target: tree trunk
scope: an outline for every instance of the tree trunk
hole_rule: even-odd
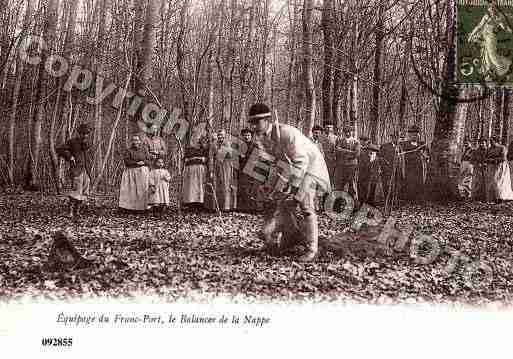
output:
[[[44,68],[44,64],[48,56],[51,52],[55,41],[58,11],[58,0],[49,0],[47,6],[46,13],[46,17],[43,30],[43,36],[48,47],[48,49],[42,51],[41,61],[38,67],[38,78],[37,91],[35,99],[37,108],[34,121],[33,120],[31,155],[29,177],[29,184],[32,189],[37,189],[40,185],[40,179],[39,169],[42,140],[42,126],[46,113],[46,102],[45,100],[46,92],[50,79]]]
[[[509,110],[511,94],[511,90],[507,88],[504,88],[503,91],[504,91],[503,98],[503,118],[502,139],[502,144],[507,145],[509,145],[509,131],[510,127]]]
[[[145,15],[144,27],[141,45],[141,55],[139,59],[137,70],[138,77],[136,79],[137,93],[144,98],[151,99],[147,96],[151,90],[151,81],[153,77],[153,57],[156,45],[156,25],[158,20],[159,2],[158,0],[148,0]],[[136,121],[131,122],[132,132],[138,132],[139,130]],[[140,114],[134,118],[141,121],[144,120]],[[148,100],[149,104],[154,101]]]
[[[322,86],[322,99],[323,103],[322,108],[322,118],[323,122],[333,122],[332,117],[332,98],[333,57],[333,48],[334,44],[333,37],[333,22],[332,18],[333,4],[333,0],[324,0],[324,5],[322,11],[322,27],[324,39],[324,62]]]
[[[344,86],[343,82],[344,82],[347,77],[344,73],[343,75],[341,70],[342,64],[342,55],[337,52],[335,56],[335,62],[333,76],[333,89],[332,93],[333,97],[332,102],[332,118],[334,127],[336,132],[338,129],[338,125],[341,121],[341,114],[342,116],[341,107],[342,109],[341,103]]]
[[[16,123],[17,109],[20,92],[24,71],[24,62],[17,56],[16,63],[16,79],[12,97],[12,104],[11,111],[9,115],[8,142],[9,142],[8,165],[8,177],[10,186],[15,186],[15,160],[16,156],[15,149],[15,137]],[[35,0],[27,0],[27,4],[22,26],[22,36],[30,32],[31,27],[31,21],[34,10]]]
[[[58,156],[56,152],[57,120],[62,118],[62,97],[61,99],[62,91],[61,92],[62,84],[62,78],[57,79],[57,93],[49,133],[49,143],[51,163],[57,192],[60,193],[62,188],[63,182],[61,166],[62,166],[62,161]],[[75,45],[75,28],[77,13],[78,0],[69,0],[68,19],[68,24],[66,30],[62,51],[64,58],[72,58],[71,54]]]
[[[494,102],[493,107],[494,113],[493,136],[497,136],[500,140],[502,138],[503,124],[503,118],[502,120],[503,112],[503,94],[504,92],[502,88],[497,88],[494,92]]]
[[[454,85],[455,61],[455,35],[454,12],[454,4],[452,0],[447,1],[447,48],[444,73],[444,81],[442,89],[442,96],[438,113],[436,118],[434,136],[432,144],[429,176],[432,199],[442,200],[443,199],[454,199],[458,198],[458,190],[457,186],[459,173],[459,146],[463,140],[465,120],[468,103],[461,104],[458,113],[456,99],[459,95],[459,91],[458,87]]]
[[[219,7],[219,20],[220,24],[218,28],[217,41],[216,58],[217,70],[219,77],[220,106],[221,110],[220,123],[223,128],[225,127],[226,123],[226,119],[225,110],[226,106],[225,89],[225,77],[222,60],[222,48],[223,30],[223,26],[225,19],[225,0],[221,0]]]
[[[313,0],[304,0],[303,9],[303,78],[305,90],[305,101],[306,99],[305,115],[304,132],[310,137],[315,121],[315,91],[313,78],[312,61],[312,22]]]
[[[95,152],[93,172],[92,176],[94,177],[93,183],[97,183],[96,178],[103,164],[103,159],[102,132],[103,127],[102,114],[102,105],[100,100],[99,102],[95,104],[95,109],[94,116],[95,114],[94,127],[94,138],[93,140],[96,148]],[[109,6],[109,0],[101,0],[101,6],[99,20],[97,40],[97,76],[105,77],[104,73],[104,61],[103,57],[105,53],[104,49],[105,43],[105,28],[107,9]],[[96,191],[95,187],[92,191]]]
[[[287,90],[287,95],[286,114],[285,121],[288,125],[290,122],[290,111],[292,99],[293,87],[293,75],[296,63],[296,34],[297,4],[297,0],[293,0],[292,12],[292,16],[289,20],[290,24],[289,49],[289,62],[288,67]],[[289,8],[289,17],[291,11]]]
[[[181,7],[180,14],[180,19],[179,32],[177,42],[177,52],[176,61],[178,74],[182,100],[182,113],[187,121],[189,121],[188,115],[187,94],[186,79],[184,65],[184,47],[185,37],[187,25],[187,16],[189,5],[189,0],[185,0]],[[188,133],[186,144],[188,144],[190,137]]]
[[[382,45],[384,36],[383,29],[383,6],[381,3],[378,7],[378,19],[375,34],[375,42],[374,65],[373,77],[372,96],[372,102],[370,114],[370,132],[369,130],[370,138],[372,143],[377,143],[377,135],[379,123],[380,88],[381,76],[381,67]]]
[[[269,23],[268,19],[270,10],[269,12],[270,0],[264,0],[264,27],[262,37],[262,50],[260,56],[260,74],[258,84],[258,101],[263,101],[265,97],[266,77],[267,56],[267,52],[269,32]]]
[[[248,78],[249,72],[251,65],[250,56],[251,46],[253,41],[254,21],[254,9],[256,5],[254,0],[251,5],[249,16],[246,42],[244,48],[241,58],[240,71],[240,82],[241,94],[240,92],[241,99],[240,103],[241,103],[239,114],[239,131],[246,125],[246,114],[248,85]]]

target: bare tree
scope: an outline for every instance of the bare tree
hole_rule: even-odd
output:
[[[333,7],[333,0],[324,0],[324,5],[322,11],[322,26],[324,38],[324,62],[322,86],[322,121],[332,122],[332,101],[333,97],[332,93],[333,71],[333,50],[334,46],[333,35],[333,21],[332,17]]]
[[[57,26],[58,4],[58,0],[48,0],[46,10],[45,21],[43,27],[43,36],[48,47],[42,50],[41,61],[38,67],[38,72],[37,76],[38,80],[35,99],[36,110],[35,117],[33,124],[30,157],[30,169],[27,180],[30,186],[34,189],[40,187],[40,175],[39,170],[41,150],[41,146],[43,141],[42,134],[42,125],[46,116],[47,92],[49,85],[50,78],[44,68],[44,64],[55,43]]]
[[[16,62],[16,78],[12,98],[12,104],[9,118],[8,141],[9,145],[8,160],[8,172],[9,182],[12,187],[15,183],[15,139],[16,119],[18,112],[18,104],[22,80],[24,76],[24,72],[25,68],[24,63],[18,56]],[[24,36],[29,32],[33,25],[32,18],[34,12],[35,0],[27,0],[25,13],[22,28],[21,35]]]
[[[314,83],[313,79],[312,60],[312,22],[313,0],[304,0],[303,7],[303,46],[302,44],[303,52],[303,79],[305,91],[306,104],[304,130],[306,134],[310,136],[315,122],[315,112],[316,104]]]

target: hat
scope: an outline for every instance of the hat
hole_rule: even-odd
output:
[[[256,121],[260,119],[271,117],[271,112],[268,106],[262,103],[258,103],[253,105],[252,105],[249,110],[249,121],[251,122]]]
[[[343,132],[345,133],[354,131],[353,130],[353,128],[348,126],[347,126],[343,128]]]
[[[316,126],[313,127],[312,131],[321,131],[323,130],[321,126],[316,125]]]
[[[333,123],[328,121],[326,122],[324,122],[324,127],[333,126]]]
[[[366,141],[369,140],[369,137],[365,135],[363,135],[358,138],[362,141]]]
[[[91,132],[91,129],[89,125],[84,123],[85,124],[80,124],[77,129],[77,132],[80,134],[87,134]]]
[[[241,130],[241,135],[243,135],[248,134],[246,133],[252,134],[252,131],[250,129],[246,128],[245,128]]]
[[[420,128],[416,125],[412,125],[411,127],[410,125],[407,131],[409,133],[418,133],[420,132]]]

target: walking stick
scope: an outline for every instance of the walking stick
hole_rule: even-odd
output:
[[[183,148],[180,140],[176,133],[177,132],[173,132],[173,135],[178,145],[178,162],[177,166],[179,171],[179,188],[178,192],[177,199],[178,214],[181,215],[183,214],[181,206],[181,203],[182,199],[181,199],[183,188],[183,175],[185,164],[185,160],[181,161],[184,156]]]
[[[392,168],[392,174],[390,177],[389,182],[390,183],[386,184],[388,188],[387,195],[385,199],[385,214],[388,216],[390,212],[390,206],[392,189],[394,180],[395,180],[395,171],[396,161],[394,156],[394,159]]]
[[[387,196],[385,200],[385,213],[388,217],[392,209],[394,202],[396,202],[396,196],[397,186],[395,186],[396,182],[396,176],[399,159],[399,151],[398,146],[396,146],[392,169],[392,174],[388,184],[388,191]]]
[[[216,191],[212,183],[213,182],[207,182],[206,184],[210,189],[212,193],[212,196],[214,200],[214,203],[216,214],[221,217],[221,213],[217,197]]]
[[[208,151],[208,161],[207,166],[209,173],[209,181],[205,185],[211,189],[212,195],[214,201],[214,205],[216,213],[221,218],[221,213],[217,196],[215,180],[214,175],[214,158],[212,138],[213,128],[210,122],[210,118],[206,122],[208,128],[207,130],[208,142],[209,146]]]

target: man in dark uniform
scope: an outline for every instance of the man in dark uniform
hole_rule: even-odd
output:
[[[472,196],[471,194],[473,200],[482,201],[486,201],[486,159],[488,151],[488,142],[485,138],[479,141],[479,146],[472,151],[470,156],[471,158],[471,162],[474,168],[474,172],[472,184]]]
[[[358,196],[362,204],[365,203],[373,205],[375,195],[378,172],[377,163],[375,160],[378,147],[371,143],[368,136],[360,136],[361,152],[358,161]]]
[[[378,159],[381,171],[381,181],[386,204],[392,202],[394,198],[392,198],[398,189],[398,185],[401,181],[400,174],[401,176],[401,171],[399,171],[400,166],[398,154],[398,145],[399,137],[397,133],[391,135],[391,141],[382,145],[381,146],[378,155]]]
[[[344,136],[337,140],[335,149],[336,153],[335,188],[338,191],[345,191],[346,184],[348,188],[347,192],[351,195],[356,204],[358,200],[357,181],[358,158],[360,158],[361,146],[357,139],[354,138],[354,132],[350,127],[346,127],[343,131]]]
[[[419,136],[420,130],[418,126],[414,125],[408,128],[408,140],[400,144],[401,152],[404,152],[403,178],[404,178],[402,190],[402,198],[409,201],[423,201],[425,196],[425,190],[427,175],[427,165],[429,157],[429,151],[425,142],[421,141]]]
[[[256,195],[256,190],[258,183],[253,177],[244,172],[244,169],[252,152],[257,146],[253,140],[253,135],[250,129],[245,128],[241,132],[241,136],[246,146],[240,149],[238,175],[238,193],[237,191],[238,198],[237,202],[239,211],[244,212],[253,213],[257,211],[257,204],[255,199]]]
[[[69,215],[72,217],[79,215],[80,208],[86,199],[89,192],[90,182],[90,171],[92,158],[91,145],[88,140],[91,129],[87,124],[81,124],[77,130],[78,135],[56,149],[58,155],[70,163],[70,173],[74,189],[66,194],[69,198]]]
[[[325,130],[324,143],[323,150],[326,163],[327,164],[331,183],[335,183],[336,154],[335,150],[336,142],[338,137],[334,132],[334,125],[330,122],[326,122],[324,125]]]

